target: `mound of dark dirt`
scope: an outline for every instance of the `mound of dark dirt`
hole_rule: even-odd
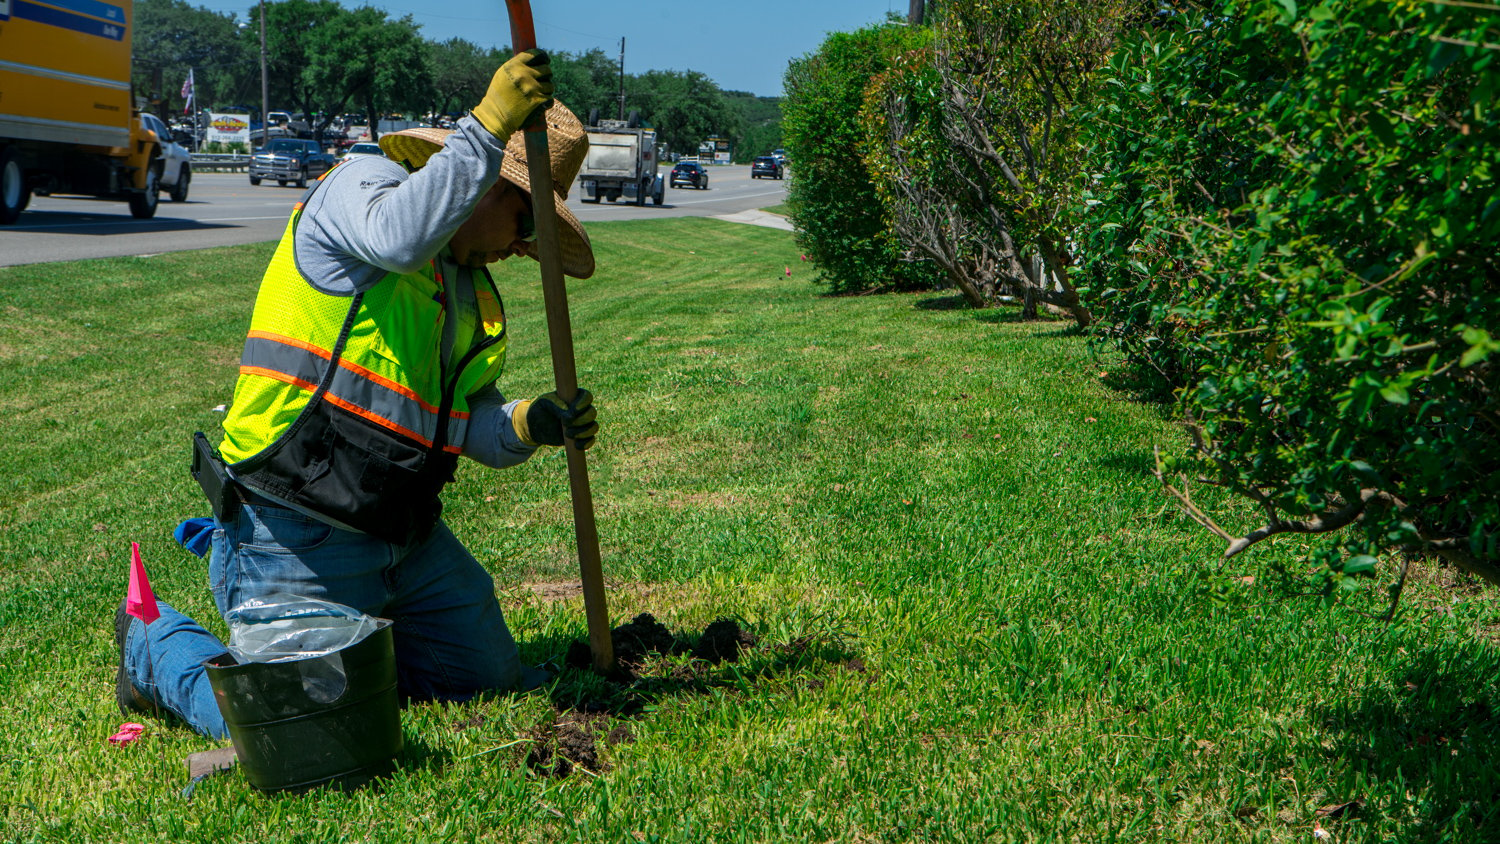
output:
[[[682,637],[675,635],[649,613],[640,613],[630,623],[614,628],[611,632],[615,658],[623,670],[620,676],[611,679],[627,681],[635,678],[632,669],[639,668],[651,654],[668,655],[689,653],[695,658],[714,664],[737,661],[741,651],[756,646],[758,638],[731,619],[719,619],[708,625],[693,647],[689,647]],[[565,658],[567,666],[587,670],[592,664],[592,654],[587,642],[573,641]]]
[[[633,729],[621,719],[636,719],[655,709],[656,702],[666,697],[708,693],[721,688],[737,689],[745,680],[737,675],[735,681],[720,677],[712,666],[739,661],[746,651],[756,649],[770,658],[766,666],[758,666],[753,676],[816,671],[819,665],[865,674],[865,665],[838,640],[803,636],[782,644],[761,644],[757,636],[731,619],[721,618],[709,624],[700,635],[678,636],[648,613],[641,613],[629,622],[610,631],[617,667],[606,675],[577,678],[554,690],[552,718],[527,734],[532,741],[524,763],[539,776],[566,777],[581,768],[597,774],[609,768],[609,760],[601,757],[604,748],[635,741]],[[571,642],[564,663],[585,673],[592,670],[592,653],[588,641]],[[693,659],[666,664],[654,663],[651,656],[687,655]],[[824,681],[811,677],[805,686],[810,690],[821,689]]]
[[[675,636],[649,613],[641,613],[628,624],[612,629],[612,637],[616,659],[627,664],[638,665],[651,653],[664,654],[680,653],[685,649]]]
[[[754,634],[741,628],[735,621],[727,619],[719,619],[710,624],[692,650],[693,657],[717,664],[724,661],[734,662],[738,660],[741,650],[756,646],[758,639]]]
[[[608,770],[608,765],[600,759],[596,733],[601,717],[575,712],[565,712],[553,723],[540,727],[532,733],[533,744],[525,760],[528,767],[539,775],[562,778],[571,775],[577,766],[595,774]],[[627,726],[620,725],[607,734],[606,741],[611,744],[634,740]]]
[[[628,623],[614,628],[611,633],[617,669],[608,679],[618,682],[628,682],[636,678],[633,669],[640,667],[650,654],[674,654],[686,652],[687,648],[663,625],[648,613],[641,613]],[[575,641],[570,644],[564,663],[569,667],[587,670],[592,666],[592,652],[588,642]]]

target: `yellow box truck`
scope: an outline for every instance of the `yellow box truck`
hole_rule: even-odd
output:
[[[132,0],[0,0],[0,224],[14,223],[34,192],[82,194],[128,201],[131,212],[137,218],[153,217],[158,203],[162,165],[157,135],[142,126],[130,89]]]

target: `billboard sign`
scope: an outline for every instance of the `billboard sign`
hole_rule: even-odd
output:
[[[235,143],[241,143],[248,144],[250,127],[249,115],[237,114],[211,113],[206,136],[206,142]]]

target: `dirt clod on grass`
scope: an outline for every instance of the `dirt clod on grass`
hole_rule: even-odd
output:
[[[564,712],[552,723],[542,725],[530,733],[533,743],[525,761],[529,769],[542,776],[561,778],[571,775],[577,767],[592,773],[603,773],[609,769],[608,763],[599,757],[599,743],[596,736],[606,720],[603,716],[591,715],[579,712]],[[608,745],[633,742],[635,737],[627,725],[617,725],[604,736],[604,742]]]
[[[535,775],[564,778],[581,769],[598,774],[612,766],[606,748],[636,741],[633,723],[656,709],[658,702],[670,697],[710,693],[720,690],[740,691],[749,678],[832,670],[862,674],[867,682],[874,682],[874,674],[839,637],[802,636],[785,643],[762,643],[756,635],[728,617],[715,620],[699,634],[677,635],[647,612],[610,631],[616,662],[614,670],[602,676],[592,674],[592,653],[588,641],[571,641],[564,661],[567,667],[584,673],[580,676],[566,671],[552,691],[553,711],[545,722],[525,734],[529,741],[524,763]],[[737,667],[731,680],[716,665],[752,661],[749,672]],[[805,687],[813,692],[823,688],[826,680],[808,676]]]
[[[668,654],[680,653],[683,649],[676,637],[649,613],[640,613],[629,623],[612,629],[612,637],[616,659],[621,662],[634,665],[640,664],[649,653]]]
[[[452,723],[451,728],[452,732],[459,732],[484,725],[487,720],[486,716],[481,712],[474,712]]]
[[[724,661],[733,662],[738,661],[741,650],[756,645],[758,640],[754,634],[741,628],[735,621],[727,619],[721,619],[713,622],[708,626],[692,651],[694,657],[716,664]]]
[[[612,629],[611,634],[616,661],[623,670],[622,676],[611,679],[626,680],[633,679],[633,670],[641,667],[651,655],[671,655],[690,654],[695,658],[714,664],[737,661],[742,650],[756,646],[758,639],[754,634],[741,628],[737,622],[729,619],[718,619],[707,626],[695,645],[691,646],[648,613],[641,613],[630,622]],[[569,667],[588,669],[592,664],[592,654],[588,642],[573,641],[564,660]]]

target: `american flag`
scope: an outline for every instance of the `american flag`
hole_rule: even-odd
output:
[[[188,75],[181,90],[181,96],[185,98],[184,115],[191,114],[194,97],[194,85],[193,70],[190,68]]]

